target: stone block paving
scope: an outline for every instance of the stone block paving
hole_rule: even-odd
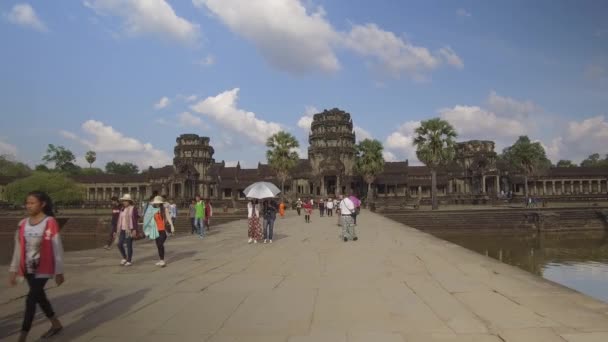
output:
[[[118,251],[92,250],[66,253],[66,283],[58,288],[50,284],[47,292],[66,329],[55,341],[184,341],[231,342],[239,341],[287,342],[365,342],[439,341],[454,342],[516,342],[531,341],[608,342],[608,305],[571,290],[364,210],[358,221],[359,241],[345,243],[340,240],[335,218],[313,216],[311,225],[290,211],[285,219],[277,219],[274,244],[247,244],[247,225],[245,220],[228,223],[218,227],[202,241],[194,236],[182,236],[169,239],[166,245],[168,267],[156,268],[156,249],[151,241],[136,242],[134,265],[128,268],[119,266]],[[9,289],[4,282],[0,287],[0,341],[15,340],[23,314],[25,285]],[[33,341],[48,328],[40,313],[31,334]]]

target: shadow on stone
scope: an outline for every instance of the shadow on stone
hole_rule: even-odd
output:
[[[192,258],[198,252],[193,251],[173,253],[165,247],[165,260],[169,263],[174,263],[185,259]],[[158,254],[153,254],[155,255],[145,257],[137,260],[135,261],[139,264],[158,260]]]

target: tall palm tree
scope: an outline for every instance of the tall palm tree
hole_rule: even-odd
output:
[[[376,140],[365,139],[357,144],[356,148],[357,150],[355,169],[364,179],[368,186],[367,197],[370,202],[373,198],[373,196],[371,184],[375,181],[377,175],[383,172],[385,163],[382,152],[383,151],[383,147],[380,141]]]
[[[85,160],[89,163],[89,168],[91,168],[93,163],[96,161],[96,152],[95,152],[91,150],[87,152],[85,156]]]
[[[299,155],[295,150],[299,147],[299,143],[293,135],[285,131],[281,131],[268,138],[266,145],[269,148],[266,153],[267,159],[270,167],[277,173],[277,177],[281,183],[281,187],[282,195],[284,195],[284,184],[288,177],[290,172],[297,164],[299,159]]]
[[[525,196],[528,197],[528,178],[533,175],[540,173],[547,169],[551,166],[551,161],[546,157],[546,153],[540,142],[533,142],[526,136],[520,136],[516,142],[511,146],[504,149],[501,158],[505,160],[509,163],[524,175],[524,188]]]
[[[419,160],[425,164],[431,171],[431,183],[432,210],[438,209],[437,188],[437,168],[445,165],[454,159],[455,153],[455,139],[457,135],[456,131],[450,123],[439,118],[433,118],[433,119],[422,121],[420,126],[415,130],[416,136],[413,142],[417,149],[416,154]]]

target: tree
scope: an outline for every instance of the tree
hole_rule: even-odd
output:
[[[371,185],[375,180],[377,175],[383,172],[385,163],[382,152],[383,152],[383,147],[381,141],[366,139],[356,145],[357,152],[355,164],[355,169],[364,179],[368,186],[367,197],[369,202],[373,197],[372,187]]]
[[[54,169],[58,171],[73,171],[75,165],[74,163],[76,159],[73,153],[69,150],[62,146],[56,146],[52,144],[49,144],[46,153],[42,159],[46,164],[50,163],[54,163]]]
[[[277,177],[280,181],[282,194],[284,195],[284,184],[288,177],[291,170],[298,164],[299,156],[295,149],[299,148],[299,144],[295,137],[289,133],[284,131],[281,131],[268,138],[266,145],[269,149],[266,153],[267,159],[270,167],[277,173]]]
[[[94,175],[103,174],[104,172],[102,169],[98,168],[85,168],[80,171],[80,174],[85,175]]]
[[[600,154],[596,153],[594,153],[581,162],[581,166],[584,167],[608,167],[608,155],[603,159],[601,159]]]
[[[34,172],[31,176],[18,180],[7,185],[6,193],[8,201],[16,205],[20,205],[24,203],[25,198],[28,193],[32,191],[43,191],[49,194],[55,204],[71,204],[82,203],[85,193],[85,189],[76,183],[66,175],[62,173]]]
[[[520,136],[516,142],[511,146],[504,149],[501,158],[503,159],[524,175],[524,188],[525,196],[528,197],[528,179],[530,176],[542,173],[550,167],[551,163],[547,157],[544,149],[540,142],[531,142],[527,136]]]
[[[19,162],[15,160],[11,157],[6,155],[0,155],[0,176],[4,176],[20,178],[22,177],[29,176],[32,172],[31,168],[27,165],[23,163]]]
[[[556,163],[556,167],[560,168],[564,168],[577,167],[577,165],[570,160],[559,160],[557,164]]]
[[[455,153],[455,139],[457,135],[456,131],[450,123],[439,118],[433,118],[433,119],[422,121],[420,126],[415,131],[414,145],[416,146],[416,152],[417,158],[427,166],[431,171],[431,184],[432,210],[438,209],[437,188],[437,169],[441,166],[446,165],[454,159]]]
[[[123,175],[131,175],[139,173],[139,169],[137,165],[129,162],[122,163],[118,163],[113,161],[106,163],[105,169],[106,173],[112,174]]]
[[[96,161],[96,152],[90,150],[90,151],[87,152],[85,156],[85,160],[89,163],[89,168],[91,168],[93,163]]]

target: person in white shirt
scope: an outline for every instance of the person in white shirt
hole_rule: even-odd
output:
[[[348,197],[344,197],[340,194],[340,200],[339,204],[340,212],[342,223],[342,233],[341,235],[345,243],[350,239],[354,241],[358,240],[355,230],[354,225],[353,216],[355,212],[355,205]]]
[[[334,201],[332,199],[328,199],[326,203],[327,215],[328,216],[333,216]]]

